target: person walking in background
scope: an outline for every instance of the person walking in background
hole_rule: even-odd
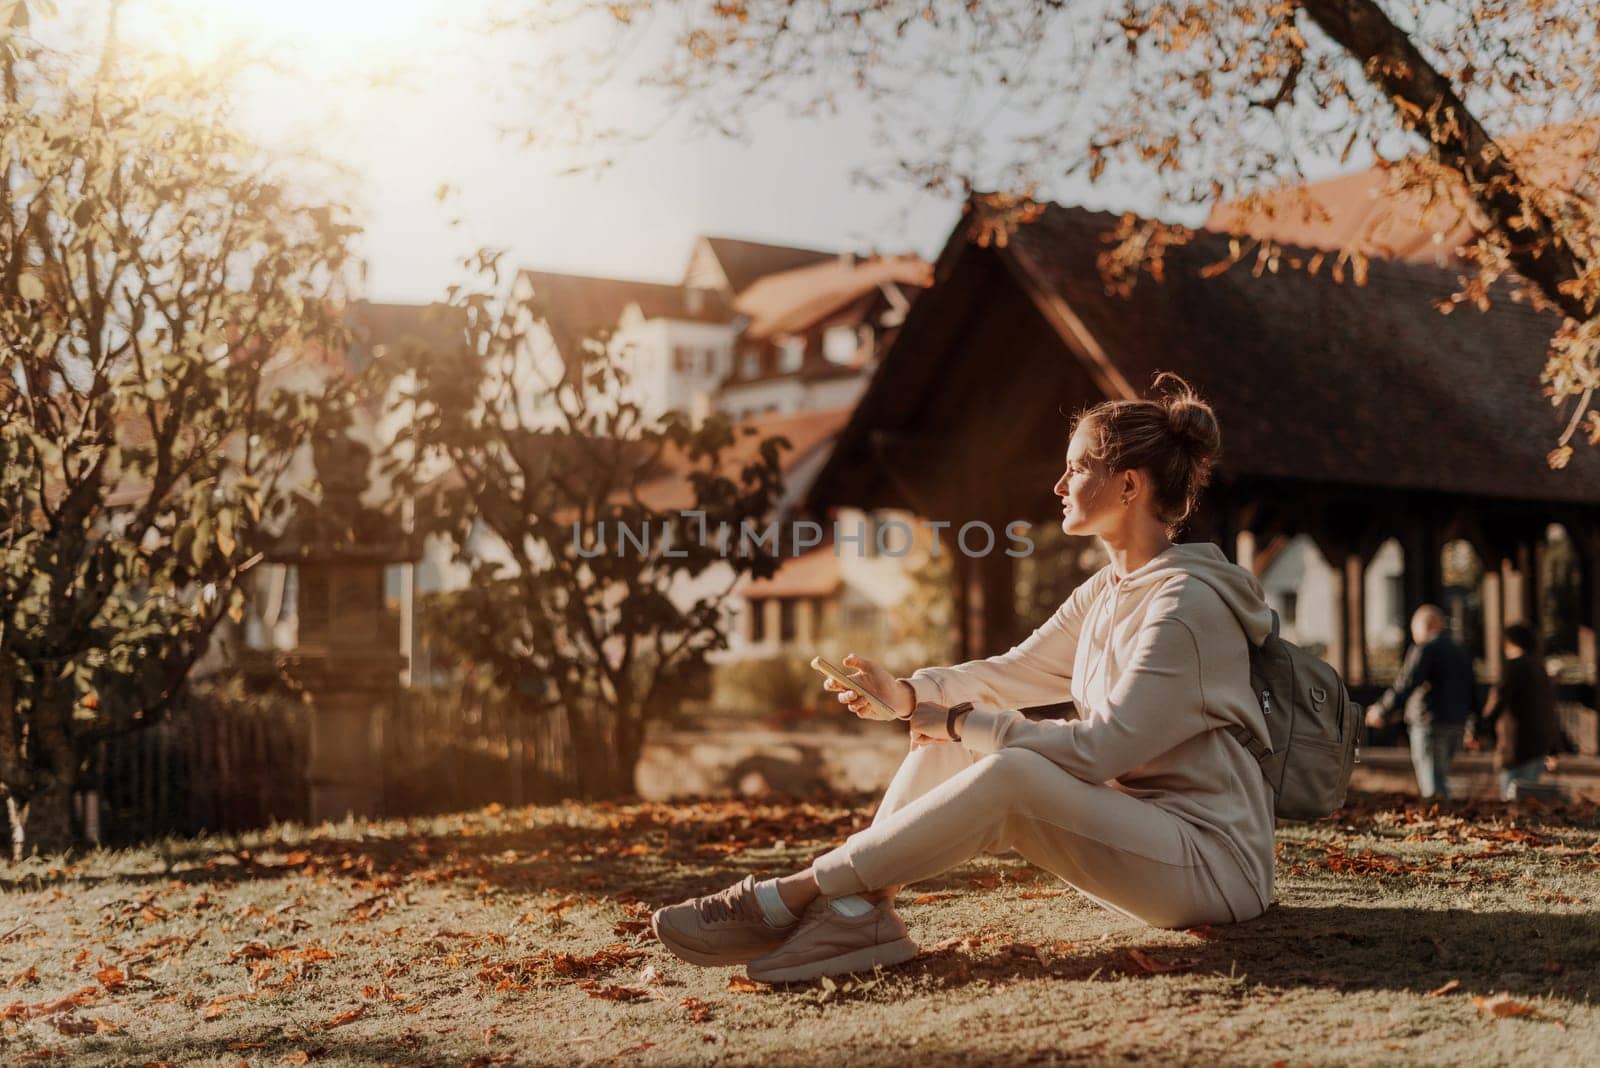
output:
[[[1538,651],[1536,636],[1529,626],[1519,623],[1507,626],[1504,638],[1505,662],[1499,684],[1493,687],[1472,735],[1492,729],[1496,738],[1495,747],[1501,799],[1512,800],[1516,783],[1531,784],[1539,781],[1546,757],[1557,746],[1559,727],[1556,708],[1556,693]]]
[[[1377,730],[1398,719],[1401,709],[1408,729],[1411,756],[1422,798],[1449,798],[1447,776],[1456,753],[1461,748],[1467,720],[1475,708],[1475,682],[1470,654],[1448,634],[1444,612],[1436,605],[1424,604],[1415,611],[1410,622],[1413,644],[1393,685],[1367,710],[1366,725]]]

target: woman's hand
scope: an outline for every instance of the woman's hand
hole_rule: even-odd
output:
[[[863,687],[877,696],[894,711],[896,716],[903,719],[910,716],[915,705],[915,695],[910,685],[897,679],[885,669],[866,659],[851,653],[843,657],[843,666],[852,670],[852,675]],[[823,689],[837,695],[837,700],[860,718],[873,718],[871,706],[867,701],[832,679],[824,677]]]
[[[916,705],[910,719],[910,730],[913,748],[920,748],[921,745],[954,740],[949,732],[949,709],[945,706],[927,702]],[[957,708],[957,732],[965,720],[965,711],[970,711],[970,706],[964,710]]]

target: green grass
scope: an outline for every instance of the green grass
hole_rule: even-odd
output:
[[[903,969],[831,983],[759,989],[731,969],[696,969],[665,954],[643,923],[650,906],[722,886],[745,873],[794,868],[864,822],[870,809],[841,803],[573,805],[482,812],[427,820],[298,828],[13,866],[0,874],[0,1062],[64,1059],[76,1064],[289,1064],[879,1063],[1512,1064],[1600,1064],[1600,1012],[1593,1003],[1600,959],[1600,817],[1592,807],[1543,810],[1491,805],[1440,810],[1367,796],[1333,820],[1282,829],[1277,904],[1259,921],[1192,933],[1153,930],[1105,912],[1015,858],[986,859],[905,892],[902,911],[925,952]],[[1527,1014],[1499,1018],[1473,1000],[1506,993]]]

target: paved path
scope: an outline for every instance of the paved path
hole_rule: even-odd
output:
[[[768,789],[790,796],[805,796],[825,788],[876,792],[885,786],[906,751],[905,737],[889,725],[867,725],[857,732],[815,728],[786,731],[735,720],[710,723],[704,729],[663,733],[647,744],[638,774],[639,791],[648,799],[662,800],[674,797],[765,793]],[[1353,781],[1358,789],[1415,792],[1415,784],[1407,749],[1385,747],[1364,749]],[[1493,797],[1497,789],[1491,754],[1479,753],[1459,756],[1450,776],[1454,794],[1461,797]],[[1563,757],[1559,773],[1546,778],[1560,783],[1572,795],[1600,801],[1600,759],[1593,757]]]

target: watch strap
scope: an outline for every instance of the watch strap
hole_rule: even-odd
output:
[[[960,737],[956,730],[956,719],[961,715],[973,710],[973,702],[961,702],[948,708],[946,725],[947,729],[947,735],[951,740],[960,741]]]

